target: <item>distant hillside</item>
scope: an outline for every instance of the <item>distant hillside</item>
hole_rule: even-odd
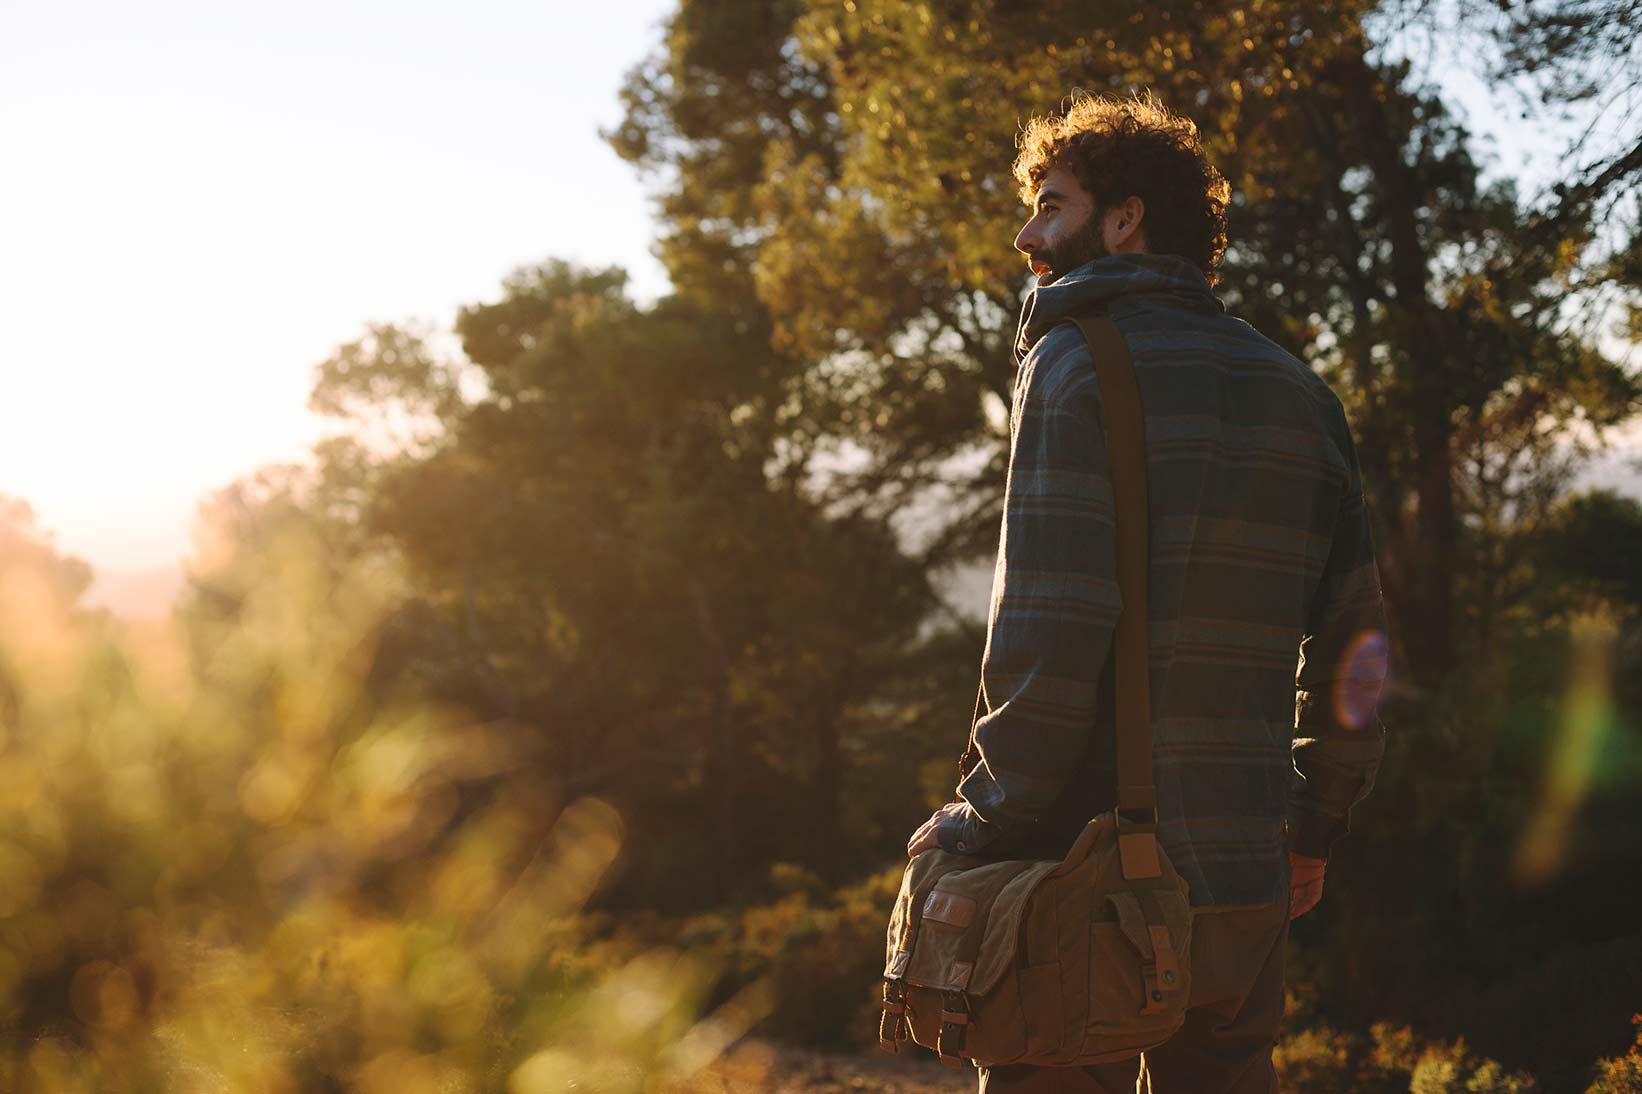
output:
[[[96,573],[94,582],[85,599],[89,605],[106,607],[115,614],[128,619],[162,619],[168,616],[173,602],[185,585],[180,563],[174,565],[127,571],[116,570]]]

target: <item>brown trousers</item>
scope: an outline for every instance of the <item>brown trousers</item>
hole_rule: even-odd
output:
[[[1199,910],[1194,922],[1192,945],[1193,994],[1183,1027],[1165,1043],[1132,1059],[1086,1067],[1038,1067],[1019,1065],[980,1069],[980,1094],[1271,1094],[1279,1089],[1271,1059],[1284,1009],[1284,974],[1289,902],[1286,896],[1273,904]]]

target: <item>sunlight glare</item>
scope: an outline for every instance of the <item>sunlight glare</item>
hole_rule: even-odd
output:
[[[1616,614],[1608,601],[1600,601],[1594,608],[1575,613],[1570,620],[1571,675],[1558,720],[1554,742],[1536,808],[1531,814],[1515,854],[1513,873],[1517,883],[1527,886],[1542,884],[1554,876],[1564,862],[1575,816],[1590,788],[1599,751],[1614,724],[1613,687],[1613,648],[1620,632]]]

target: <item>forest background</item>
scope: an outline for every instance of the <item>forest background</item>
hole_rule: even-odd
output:
[[[871,1042],[883,929],[906,835],[953,791],[984,631],[957,594],[995,550],[1023,263],[1007,246],[1023,216],[1008,170],[1020,115],[1054,109],[1069,90],[1152,90],[1196,120],[1234,192],[1222,298],[1240,316],[1315,367],[1344,401],[1357,437],[1393,637],[1386,766],[1334,859],[1323,905],[1295,925],[1282,1069],[1299,1091],[1642,1090],[1633,1026],[1642,986],[1642,504],[1611,491],[1568,488],[1606,439],[1642,413],[1642,244],[1639,16],[1627,3],[1016,3],[1000,0],[682,1],[657,52],[633,67],[609,143],[655,187],[670,294],[641,308],[620,271],[550,259],[506,276],[498,299],[462,309],[452,332],[413,322],[371,325],[317,368],[311,404],[342,426],[305,467],[270,467],[209,500],[184,597],[166,622],[135,625],[83,604],[90,569],[56,550],[20,500],[0,508],[0,1087],[10,1090],[533,1090],[766,1089],[781,1066],[750,1043],[846,1050]],[[1573,108],[1595,111],[1618,141],[1572,140],[1555,184],[1525,193],[1508,177],[1484,182],[1473,135],[1388,37],[1441,34],[1534,126]]]

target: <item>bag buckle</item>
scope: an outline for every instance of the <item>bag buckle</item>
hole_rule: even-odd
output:
[[[945,1065],[956,1068],[964,1066],[963,1052],[967,1029],[972,1014],[966,992],[949,990],[942,993],[943,1005],[936,1049],[941,1061]]]
[[[899,979],[885,978],[882,985],[883,998],[879,1032],[879,1044],[883,1050],[892,1054],[898,1054],[900,1042],[906,1039],[908,1031],[905,1015],[905,984]]]

